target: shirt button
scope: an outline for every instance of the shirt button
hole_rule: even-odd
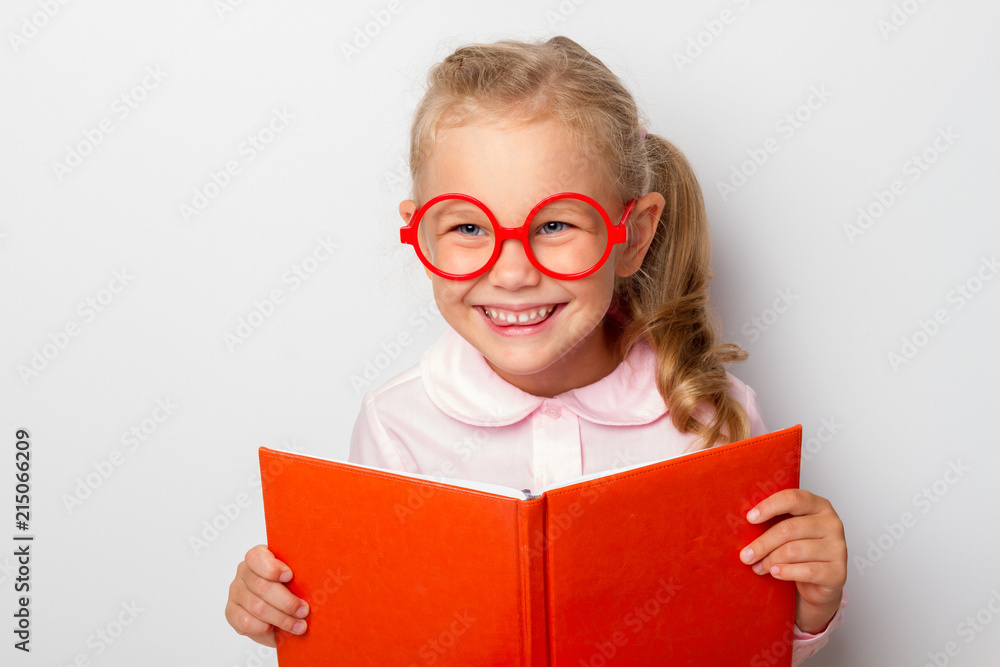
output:
[[[548,416],[553,419],[559,419],[561,415],[561,410],[557,404],[549,403],[542,409],[542,413]]]

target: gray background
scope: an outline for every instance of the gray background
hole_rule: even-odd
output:
[[[222,615],[228,586],[247,548],[266,539],[256,471],[260,445],[343,459],[362,393],[410,366],[444,329],[412,251],[399,245],[397,203],[408,196],[408,126],[429,66],[466,42],[566,34],[588,48],[626,81],[649,118],[649,129],[677,143],[699,174],[713,226],[716,277],[713,293],[727,339],[746,346],[752,357],[732,371],[757,390],[770,429],[802,423],[806,449],[802,486],[830,499],[845,522],[850,552],[848,620],[810,665],[922,665],[955,641],[948,665],[995,665],[1000,648],[1000,621],[986,604],[1000,602],[995,384],[998,311],[996,185],[1000,5],[982,2],[644,2],[467,3],[436,0],[357,3],[87,2],[7,1],[0,22],[0,351],[0,491],[4,520],[0,541],[13,546],[13,447],[17,427],[33,435],[32,654],[12,650],[13,547],[0,547],[2,663],[66,666],[79,656],[99,665],[251,665],[275,659],[231,630]],[[276,289],[283,300],[240,345],[225,339]],[[111,644],[95,639],[122,611],[133,604],[135,619]],[[350,58],[342,51],[374,17],[392,17]],[[180,210],[207,189],[214,196],[188,221]],[[753,172],[734,193],[719,193],[735,169]],[[207,187],[231,160],[240,169],[223,188]],[[320,237],[338,245],[325,261],[309,261]],[[852,233],[861,209],[878,210],[880,196],[889,206]],[[765,145],[777,148],[760,167],[742,164]],[[269,137],[274,109],[294,117]],[[69,172],[58,168],[70,151],[87,152]],[[249,160],[248,135],[271,140]],[[293,265],[314,269],[303,282],[288,278]],[[364,387],[368,363],[384,365]],[[980,613],[980,630],[961,624]],[[410,345],[391,346],[405,332]]]

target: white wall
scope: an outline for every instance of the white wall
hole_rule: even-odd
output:
[[[831,499],[846,525],[851,557],[847,621],[810,665],[915,665],[995,665],[1000,649],[1000,622],[986,604],[1000,598],[995,508],[1000,500],[995,430],[998,309],[996,187],[1000,7],[985,2],[895,0],[806,3],[773,0],[653,3],[399,1],[397,14],[350,60],[341,49],[388,3],[243,2],[227,13],[211,1],[150,3],[18,0],[5,3],[0,50],[0,351],[0,497],[11,522],[15,430],[29,428],[32,442],[33,649],[29,658],[4,645],[17,664],[69,665],[79,654],[101,665],[252,665],[257,646],[233,633],[222,616],[227,587],[246,549],[264,540],[263,513],[254,474],[260,445],[344,458],[361,394],[351,381],[404,331],[413,341],[374,379],[373,387],[413,364],[446,325],[428,308],[429,287],[409,249],[398,245],[398,201],[407,197],[407,128],[428,67],[464,42],[567,34],[625,78],[651,119],[650,129],[678,143],[699,173],[714,229],[717,304],[727,337],[750,350],[750,361],[732,370],[757,390],[770,428],[802,423],[807,442],[802,486]],[[12,527],[0,530],[0,612],[9,627],[14,610]],[[230,350],[224,338],[276,289],[284,300],[246,342]],[[198,215],[185,220],[179,209],[232,161],[239,170]],[[771,138],[777,150],[734,192],[722,197],[718,185]],[[196,551],[189,540],[240,499],[249,503],[219,536]],[[299,284],[285,272],[312,254],[319,238],[338,246]],[[143,610],[111,646],[95,638],[131,602]],[[275,109],[292,116],[254,158],[245,141],[271,123]],[[89,136],[101,138],[76,167],[59,175],[53,166]],[[896,180],[897,195],[880,216],[849,234],[861,208],[874,208]],[[81,480],[101,467],[112,471],[87,498],[67,507]],[[699,39],[707,45],[686,64],[675,59]],[[37,375],[21,376],[37,350]],[[147,429],[141,440],[122,437],[131,428]],[[786,115],[804,119],[791,133]],[[979,612],[982,626],[962,625]]]

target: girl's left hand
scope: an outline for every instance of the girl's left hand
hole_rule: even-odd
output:
[[[795,623],[802,632],[816,634],[825,629],[839,607],[847,573],[847,549],[843,525],[837,513],[827,499],[800,489],[786,489],[773,494],[759,503],[747,513],[747,520],[754,524],[761,523],[773,517],[786,514],[791,516],[776,523],[740,552],[740,558],[759,574],[769,573],[777,579],[795,581],[797,590]]]

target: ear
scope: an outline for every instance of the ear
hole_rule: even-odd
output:
[[[399,206],[399,212],[404,224],[408,223],[418,208],[415,201],[411,200],[403,200]],[[421,263],[428,278],[433,281],[434,275],[428,268]]]
[[[632,224],[629,230],[629,238],[616,266],[616,274],[623,277],[631,275],[639,269],[646,253],[654,237],[660,216],[665,206],[665,200],[661,193],[653,191],[647,194],[637,200],[631,214]]]
[[[408,199],[401,202],[399,206],[399,212],[404,224],[408,223],[411,218],[417,209],[416,202]]]

